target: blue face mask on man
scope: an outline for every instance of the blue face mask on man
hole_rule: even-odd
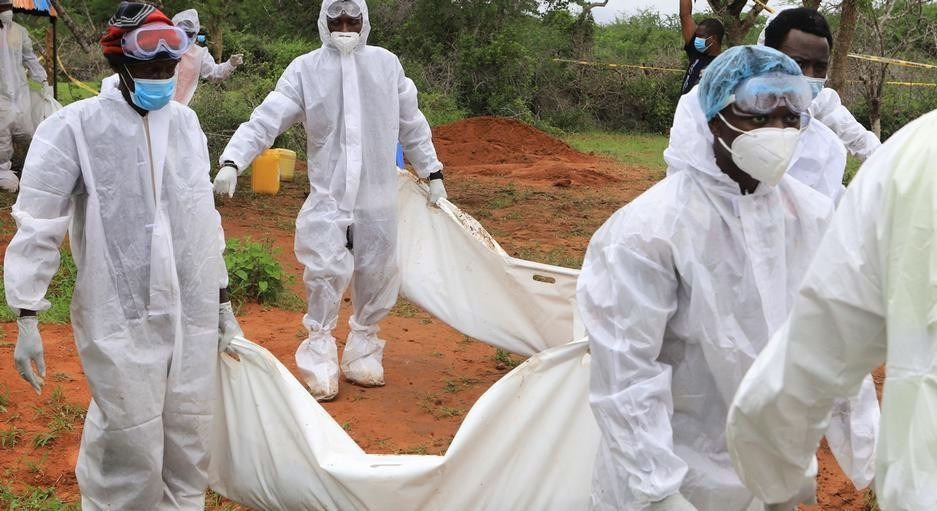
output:
[[[199,34],[201,35],[197,35],[196,39],[197,43],[202,44],[204,44],[206,40],[206,37],[207,36]]]
[[[710,45],[706,42],[708,38],[694,37],[694,45],[695,49],[699,52],[704,52],[708,49]]]
[[[159,110],[168,104],[172,99],[175,90],[176,80],[176,76],[166,79],[142,79],[134,78],[127,69],[127,74],[131,76],[134,84],[131,100],[139,108],[149,111]]]

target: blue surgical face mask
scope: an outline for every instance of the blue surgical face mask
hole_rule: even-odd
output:
[[[128,69],[126,74],[130,75],[134,83],[134,89],[131,95],[131,99],[136,106],[147,111],[153,111],[161,109],[171,101],[174,93],[176,82],[176,77],[174,76],[168,79],[143,79],[133,78]]]
[[[199,35],[196,37],[196,41],[200,44],[204,44],[206,40],[206,36],[204,35]]]
[[[702,53],[706,51],[709,47],[706,42],[706,38],[694,37],[694,46],[697,51]]]
[[[810,86],[813,97],[816,98],[825,86],[827,79],[827,77],[821,78],[804,77]]]

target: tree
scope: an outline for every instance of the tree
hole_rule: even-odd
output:
[[[860,7],[858,28],[856,42],[860,43],[858,49],[863,53],[888,59],[905,58],[916,50],[933,41],[937,32],[937,26],[929,0],[873,0],[868,4]],[[859,71],[856,76],[861,85],[861,89],[868,106],[871,129],[876,135],[881,136],[881,116],[883,92],[887,82],[894,74],[894,66],[886,62],[860,60],[855,64]]]
[[[837,91],[842,96],[845,92],[849,57],[848,57],[856,31],[861,0],[843,0],[840,11],[839,27],[837,31],[829,76],[829,86]]]
[[[746,14],[742,13],[749,0],[707,0],[714,14],[723,21],[726,31],[725,41],[729,47],[741,44],[757,22],[759,16],[764,10],[764,6],[768,1],[756,2]]]

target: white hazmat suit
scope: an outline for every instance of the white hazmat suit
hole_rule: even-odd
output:
[[[593,479],[593,509],[639,511],[679,492],[701,511],[742,511],[752,506],[753,496],[735,475],[725,444],[725,423],[729,405],[744,374],[789,312],[792,296],[814,254],[834,207],[831,199],[788,175],[775,187],[760,185],[753,194],[742,195],[738,184],[716,167],[712,137],[694,136],[671,148],[669,176],[613,215],[591,239],[578,285],[578,304],[590,341],[592,376],[589,400],[603,435]],[[846,471],[867,485],[878,413],[873,389],[860,400],[840,403],[842,414],[834,427],[839,443],[830,442],[839,459],[851,462]],[[697,114],[707,132],[704,113],[696,101]]]
[[[937,236],[937,175],[932,171],[937,152],[932,141],[937,133],[937,113],[930,113],[896,133],[868,160],[847,191],[794,302],[789,322],[772,340],[746,376],[731,407],[727,432],[731,454],[742,479],[759,497],[779,501],[793,494],[829,420],[833,399],[853,394],[869,370],[886,363],[881,432],[875,478],[877,499],[882,510],[897,511],[937,510],[937,340],[933,326],[937,305],[934,240]]]
[[[217,65],[208,49],[193,42],[189,49],[183,56],[176,68],[176,87],[173,100],[188,105],[193,98],[199,84],[200,79],[206,79],[214,83],[226,80],[236,68],[240,58],[233,57],[228,61]],[[179,13],[171,19],[175,25],[190,33],[199,33],[200,25],[197,10],[189,9]]]
[[[13,151],[13,137],[28,139],[34,130],[31,114],[31,104],[29,86],[26,76],[37,82],[46,82],[47,73],[35,55],[31,40],[25,28],[14,22],[4,23],[0,31],[0,188],[13,192],[17,190],[17,179],[11,170]]]
[[[7,303],[15,309],[44,310],[51,304],[43,297],[59,264],[59,248],[67,231],[78,272],[71,309],[75,339],[93,399],[87,414],[76,472],[84,509],[203,509],[208,467],[207,434],[210,430],[219,346],[219,288],[227,278],[219,244],[220,218],[214,207],[207,142],[193,111],[174,102],[141,118],[112,84],[97,97],[74,103],[43,122],[35,134],[25,165],[20,195],[12,211],[18,227],[4,258],[4,280]]]
[[[421,179],[443,168],[435,153],[429,124],[418,107],[416,86],[406,75],[397,57],[385,49],[366,45],[370,24],[364,0],[354,0],[364,13],[359,45],[348,55],[342,55],[331,42],[325,11],[334,1],[324,1],[318,24],[322,47],[291,62],[275,88],[234,135],[219,160],[235,162],[241,172],[286,129],[302,121],[307,135],[308,168],[311,191],[296,220],[295,254],[305,268],[304,279],[308,296],[308,309],[303,321],[311,336],[297,350],[297,363],[307,383],[322,400],[335,396],[338,370],[335,342],[330,333],[337,324],[341,297],[351,281],[354,313],[342,365],[346,376],[361,382],[380,369],[383,342],[377,338],[377,325],[395,304],[400,283],[397,259],[396,179],[395,149],[398,139]],[[351,240],[353,251],[346,248]]]
[[[822,123],[812,119],[801,135],[797,149],[786,173],[837,202],[845,189],[842,183],[847,160],[846,150],[834,132]],[[699,88],[695,87],[679,99],[670,133],[669,144],[663,156],[668,165],[668,175],[678,171],[687,165],[685,146],[695,138],[702,137],[707,143],[712,144],[713,136],[706,124],[705,116],[699,105]]]

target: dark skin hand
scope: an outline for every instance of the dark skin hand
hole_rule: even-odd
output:
[[[749,194],[754,192],[760,183],[738,167],[733,161],[731,153],[719,142],[720,137],[730,148],[732,143],[741,133],[733,130],[717,116],[709,122],[709,128],[715,138],[714,145],[715,158],[718,167],[739,185],[742,194]],[[770,113],[763,115],[736,112],[731,105],[721,111],[722,116],[737,129],[744,131],[749,131],[761,128],[801,128],[801,115],[784,106],[780,106]]]
[[[347,32],[360,33],[363,25],[363,18],[360,16],[355,18],[343,13],[339,18],[334,19],[330,18],[327,19],[327,25],[330,32]]]
[[[119,88],[124,98],[129,105],[142,116],[146,116],[148,111],[140,108],[135,105],[131,98],[133,83],[133,78],[144,79],[168,79],[173,77],[175,73],[175,69],[178,61],[170,59],[160,59],[151,61],[122,65],[111,65],[112,69],[121,76]]]
[[[826,38],[808,33],[795,29],[791,29],[778,49],[795,61],[800,67],[805,76],[813,78],[826,78],[829,66],[830,54],[830,46]]]

